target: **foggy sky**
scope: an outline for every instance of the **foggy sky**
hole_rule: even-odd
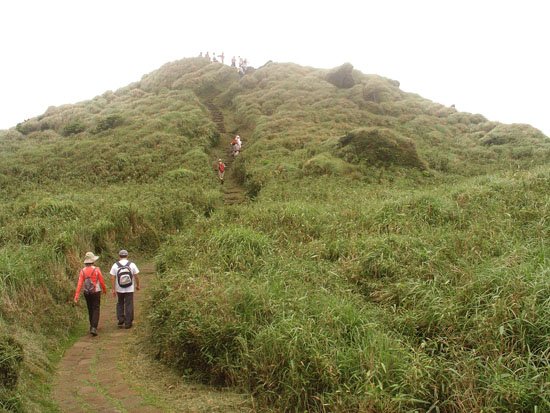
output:
[[[65,0],[20,0],[0,2],[0,54],[0,129],[9,128],[26,119],[42,114],[48,107],[91,99],[108,90],[115,90],[139,79],[167,62],[193,56],[206,51],[246,57],[251,65],[257,67],[270,60],[328,69],[349,62],[364,73],[373,73],[400,81],[401,89],[445,105],[455,104],[457,110],[481,114],[491,120],[507,123],[528,123],[550,135],[550,118],[545,100],[550,93],[547,22],[550,9],[544,0],[500,1],[393,0],[375,1],[342,0],[335,2],[311,1],[213,1],[189,2],[162,0],[149,1]]]

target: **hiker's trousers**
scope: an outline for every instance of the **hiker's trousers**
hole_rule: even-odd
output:
[[[98,324],[100,315],[100,310],[101,292],[96,292],[89,294],[84,294],[87,306],[90,326],[97,329]]]
[[[133,322],[134,317],[133,292],[121,293],[117,292],[118,301],[117,302],[116,312],[118,321],[119,324],[123,324],[126,326],[131,326]]]

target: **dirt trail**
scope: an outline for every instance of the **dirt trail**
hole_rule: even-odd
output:
[[[142,291],[134,293],[135,307],[135,316],[134,327],[128,330],[118,328],[115,311],[116,301],[109,293],[102,297],[100,322],[97,337],[85,335],[66,351],[59,365],[53,388],[53,395],[61,411],[73,413],[86,412],[124,412],[134,413],[157,412],[225,412],[254,412],[253,402],[244,396],[226,390],[222,390],[189,382],[168,367],[154,361],[138,349],[145,344],[140,343],[139,336],[143,297],[147,292],[148,281],[154,274],[154,268],[152,264],[140,266]],[[240,185],[234,175],[231,167],[233,160],[229,143],[234,135],[226,132],[224,115],[208,97],[204,103],[208,108],[220,134],[220,143],[211,151],[214,157],[223,159],[226,166],[225,181],[223,185],[224,201],[226,205],[239,204],[247,201],[244,188]],[[84,297],[81,305],[85,306]]]
[[[135,413],[160,412],[251,412],[250,401],[243,396],[231,392],[187,382],[170,369],[153,361],[140,351],[139,333],[142,317],[141,310],[149,281],[154,274],[154,267],[150,264],[139,266],[140,270],[142,290],[134,294],[136,315],[133,329],[118,329],[115,311],[116,299],[111,296],[110,292],[102,297],[101,314],[97,337],[91,337],[88,333],[66,351],[59,365],[53,388],[53,396],[61,411],[69,413],[90,412],[128,412]]]
[[[231,150],[230,143],[235,134],[226,132],[225,120],[224,116],[220,109],[213,103],[212,98],[206,98],[204,103],[210,112],[212,119],[216,125],[220,138],[218,145],[211,151],[215,158],[221,158],[226,166],[225,178],[223,186],[224,202],[227,205],[240,204],[247,201],[245,190],[238,182],[234,174],[232,166],[234,158]]]

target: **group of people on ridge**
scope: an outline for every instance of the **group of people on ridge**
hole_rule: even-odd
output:
[[[248,67],[248,63],[247,59],[240,56],[236,57],[234,55],[231,59],[231,67],[238,69],[240,75],[244,75]],[[225,57],[224,52],[218,55],[214,51],[211,56],[208,50],[204,55],[201,51],[198,57],[204,58],[213,63],[217,63],[220,62],[224,64]],[[237,64],[237,59],[238,61],[238,67]]]
[[[128,260],[128,251],[123,249],[118,252],[119,258],[111,267],[110,272],[113,297],[117,297],[116,312],[119,328],[131,329],[134,318],[134,312],[133,295],[136,290],[140,290],[140,283],[138,275],[139,270],[135,263]],[[79,272],[78,281],[73,301],[77,304],[82,290],[87,306],[90,328],[90,335],[97,336],[97,330],[99,322],[100,310],[101,294],[106,294],[107,290],[101,270],[93,264],[100,258],[92,252],[86,252],[84,260],[84,266]]]
[[[216,55],[215,51],[214,53],[213,51],[212,56],[210,55],[208,51],[204,54],[204,57],[202,52],[200,52],[199,57],[203,57],[209,60],[211,62],[221,62],[223,65],[224,63],[225,56],[223,51],[220,55]],[[219,57],[219,61],[218,59]]]

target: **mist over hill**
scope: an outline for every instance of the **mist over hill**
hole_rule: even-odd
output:
[[[110,265],[120,247],[154,258],[160,276],[154,286],[147,321],[147,347],[156,358],[205,383],[232,386],[250,393],[260,406],[280,411],[442,411],[543,411],[548,408],[550,312],[547,300],[550,214],[550,139],[529,125],[492,123],[480,114],[465,113],[400,90],[399,81],[357,71],[349,62],[329,71],[274,61],[240,75],[236,69],[196,57],[171,62],[126,86],[73,105],[55,107],[0,134],[0,406],[9,411],[42,411],[54,408],[44,385],[54,366],[50,358],[82,316],[70,303],[82,255],[90,249],[101,256],[100,267]],[[228,158],[229,141],[237,133],[243,138],[243,152],[232,161],[227,180],[243,192],[244,203],[231,205],[211,166],[219,157]]]

